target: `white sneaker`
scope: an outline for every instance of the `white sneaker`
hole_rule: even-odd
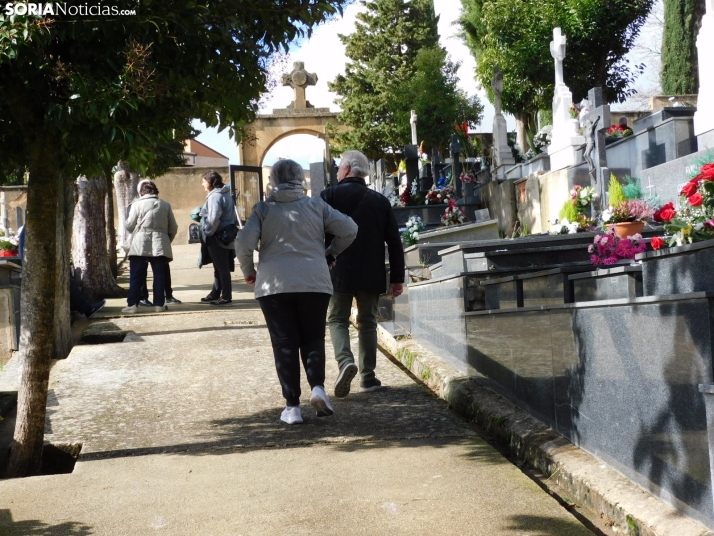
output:
[[[310,404],[315,408],[318,417],[331,416],[334,412],[329,399],[323,387],[319,386],[315,386],[312,390],[310,401]]]
[[[155,306],[154,308],[155,312],[160,313],[158,312],[168,311],[168,305],[165,304],[161,306]]]
[[[299,406],[286,406],[283,410],[280,417],[281,421],[290,424],[296,424],[303,423],[301,412]]]
[[[138,305],[134,305],[132,306],[128,306],[122,309],[122,313],[131,314],[137,313],[138,311]]]

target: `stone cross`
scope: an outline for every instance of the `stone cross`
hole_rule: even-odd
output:
[[[298,109],[314,108],[306,99],[305,90],[307,86],[315,85],[319,79],[316,74],[307,72],[304,67],[304,62],[294,62],[292,73],[282,75],[282,86],[290,86],[294,89],[295,95],[295,100],[287,107]]]
[[[554,39],[550,43],[550,52],[555,61],[555,86],[564,85],[563,67],[563,63],[566,53],[566,37],[562,33],[560,27],[556,27],[553,32]]]
[[[456,134],[452,134],[451,137],[450,150],[450,154],[452,162],[452,177],[455,193],[455,197],[459,200],[462,196],[461,192],[462,190],[460,176],[462,171],[461,166],[460,157],[462,148]]]
[[[592,214],[594,218],[601,213],[605,194],[605,183],[609,178],[610,174],[607,164],[605,136],[607,129],[611,126],[610,107],[603,101],[602,88],[597,87],[588,91],[588,104],[589,112],[583,116],[583,125],[586,141],[586,146],[584,157],[589,166],[591,185],[594,190]]]
[[[418,117],[415,111],[411,110],[410,122],[411,124],[411,143],[414,145],[418,145],[417,128],[417,121]]]

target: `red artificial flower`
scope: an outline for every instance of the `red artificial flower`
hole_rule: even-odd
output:
[[[457,123],[455,121],[454,125],[454,129],[456,133],[459,133],[461,130],[461,126]]]
[[[688,202],[691,206],[696,207],[700,206],[702,205],[704,201],[703,197],[700,192],[699,194],[698,192],[688,198]]]
[[[467,139],[469,138],[468,126],[468,122],[466,121],[465,120],[462,124],[462,130],[464,134]]]
[[[653,237],[650,243],[653,249],[654,250],[658,250],[662,248],[664,244],[664,240],[660,237]]]
[[[702,166],[700,169],[698,177],[700,180],[714,181],[714,163],[710,163]]]
[[[675,217],[676,213],[673,202],[671,202],[666,204],[654,213],[653,217],[654,221],[659,222],[664,222],[668,223]]]
[[[688,182],[681,190],[680,195],[684,196],[688,198],[692,197],[697,191],[698,183],[699,185],[699,180],[696,178]]]

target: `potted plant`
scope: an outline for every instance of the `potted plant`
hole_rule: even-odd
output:
[[[602,221],[607,229],[614,228],[616,233],[622,237],[632,236],[643,231],[645,221],[654,215],[654,208],[649,201],[636,197],[628,198],[622,186],[614,175],[611,175],[609,186],[609,207],[602,212]],[[635,196],[639,195],[639,181],[629,178],[627,189],[632,191],[631,195]]]
[[[629,261],[634,259],[636,254],[644,252],[646,248],[646,244],[641,235],[637,234],[627,237],[622,237],[617,234],[615,228],[611,227],[605,235],[597,235],[594,239],[594,243],[589,246],[588,250],[591,254],[591,262],[595,265],[611,265]]]
[[[15,235],[11,229],[7,229],[7,230],[0,228],[0,257],[19,257],[19,237]]]

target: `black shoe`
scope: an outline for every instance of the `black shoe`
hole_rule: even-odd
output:
[[[375,379],[360,383],[360,392],[372,392],[381,389],[383,384],[377,378],[373,378]]]
[[[222,298],[210,302],[211,305],[218,306],[230,305],[232,302],[232,300],[226,300]]]
[[[353,363],[348,363],[342,367],[335,384],[334,391],[334,396],[340,398],[347,396],[350,391],[352,381],[358,371],[357,365]]]
[[[173,297],[167,297],[165,301],[165,303],[181,304],[182,302],[179,300]]]
[[[206,303],[215,301],[219,298],[210,295],[209,293],[209,295],[205,297],[200,300],[201,302]]]
[[[140,306],[149,307],[153,307],[154,305],[153,303],[148,300],[140,300],[139,303]]]
[[[102,301],[96,303],[92,305],[88,311],[86,313],[86,319],[90,319],[105,306],[106,302],[106,300],[102,300]]]

